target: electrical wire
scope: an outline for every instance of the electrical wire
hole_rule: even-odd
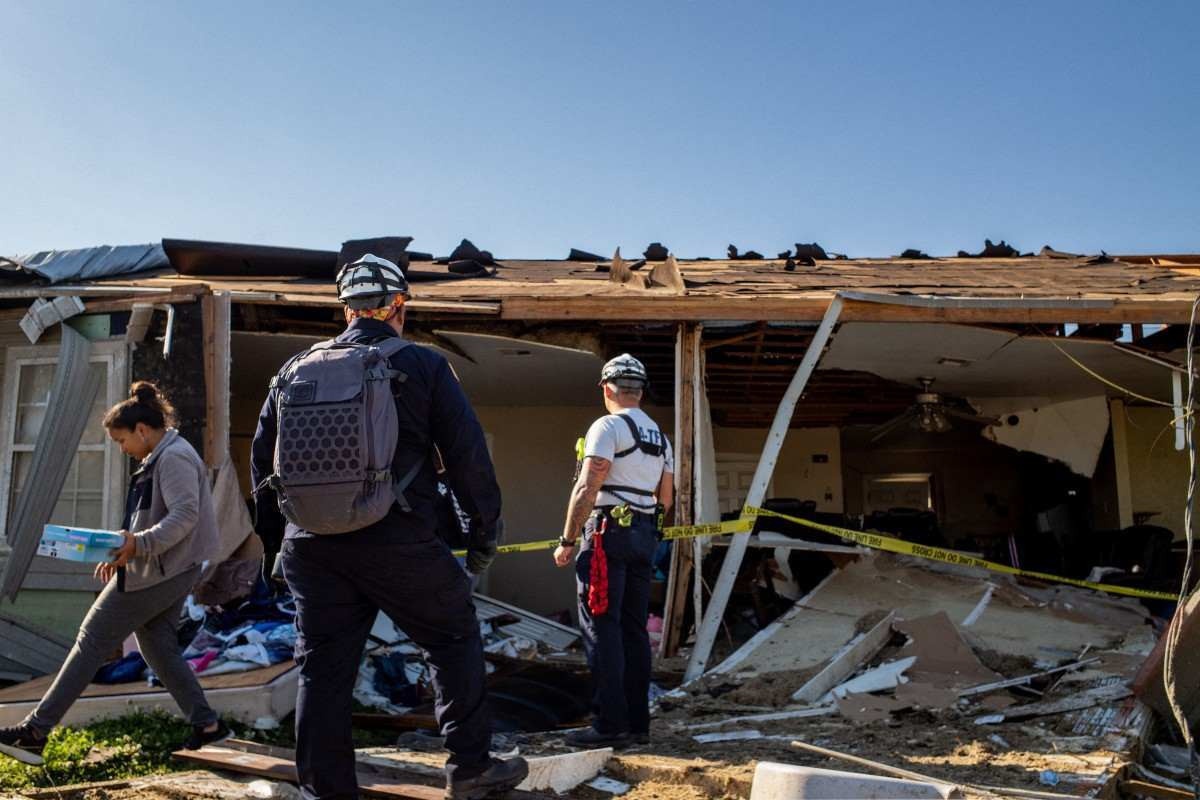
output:
[[[1076,366],[1096,380],[1133,398],[1157,405],[1174,409],[1174,404],[1139,394],[1112,381],[1088,367],[1068,352],[1050,337],[1046,335],[1045,339]],[[1189,328],[1189,341],[1192,333]]]
[[[1193,570],[1193,544],[1194,540],[1193,517],[1197,484],[1195,428],[1195,419],[1192,413],[1195,401],[1195,377],[1194,373],[1195,347],[1194,339],[1197,311],[1200,306],[1200,295],[1193,302],[1187,337],[1187,386],[1184,427],[1186,448],[1188,452],[1189,474],[1184,513],[1184,529],[1187,551],[1177,608],[1167,631],[1163,662],[1163,675],[1166,698],[1190,756],[1192,783],[1200,796],[1200,759],[1197,755],[1194,739],[1187,718],[1179,700],[1177,666],[1176,662],[1187,605],[1195,593],[1189,589]]]

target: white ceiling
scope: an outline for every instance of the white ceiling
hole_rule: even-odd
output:
[[[468,356],[470,360],[448,350],[432,345],[448,358],[473,403],[485,406],[531,406],[596,405],[601,401],[596,387],[603,361],[592,352],[491,335],[438,331],[437,335],[451,342]]]
[[[1119,350],[1105,342],[1067,338],[1021,337],[1014,333],[961,325],[931,324],[866,323],[844,323],[837,332],[819,368],[862,371],[916,387],[919,377],[934,377],[933,390],[966,397],[994,397],[1017,396],[1065,399],[1107,394],[1119,397],[1121,393],[1105,385],[1076,365],[1053,345],[1057,345],[1083,364],[1110,381],[1138,393],[1169,402],[1171,398],[1171,375],[1168,369]],[[966,361],[966,365],[939,363],[946,358]]]
[[[466,359],[448,347],[422,343],[442,354],[448,359],[474,406],[536,406],[595,405],[599,402],[596,384],[603,361],[588,351],[488,335],[438,331],[438,335],[470,357]],[[322,337],[234,332],[231,341],[233,357],[232,387],[235,394],[266,393],[267,383],[289,357],[319,341]]]

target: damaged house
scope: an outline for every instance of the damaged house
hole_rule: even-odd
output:
[[[648,412],[675,435],[678,526],[737,520],[746,506],[761,509],[750,536],[679,538],[663,556],[653,604],[663,623],[660,649],[682,678],[713,689],[721,674],[791,672],[783,694],[818,701],[889,647],[941,677],[909,684],[945,694],[1004,681],[1003,657],[1019,657],[1026,672],[1084,660],[1088,648],[1128,654],[1149,616],[1166,616],[1181,573],[1188,470],[1183,419],[1187,328],[1200,287],[1200,255],[1100,256],[987,250],[978,256],[847,259],[806,244],[773,260],[731,248],[729,259],[675,259],[659,244],[634,261],[573,250],[567,260],[497,259],[467,242],[445,259],[407,251],[407,238],[374,241],[400,255],[413,288],[405,335],[447,356],[480,415],[502,486],[509,545],[557,537],[574,465],[573,445],[601,408],[595,385],[601,363],[622,351],[642,359],[650,373]],[[131,379],[153,379],[177,402],[183,431],[215,471],[227,556],[238,560],[254,524],[249,512],[249,447],[268,380],[289,356],[343,328],[333,282],[338,252],[164,239],[159,245],[44,253],[14,260],[0,279],[3,396],[0,400],[0,500],[8,550],[0,589],[16,602],[0,609],[0,677],[52,672],[97,587],[86,570],[32,556],[41,521],[119,528],[128,465],[101,437],[98,414],[123,396]],[[499,602],[551,619],[574,613],[574,582],[543,552],[504,555],[489,570],[479,590]],[[860,547],[830,530],[876,531],[912,546],[910,556],[957,550],[1006,567],[1125,588],[1136,598],[1105,608],[1102,594],[1041,581],[1035,590],[999,573],[947,574]],[[850,668],[809,685],[857,635],[875,631],[874,642]],[[912,649],[963,655],[950,682]],[[881,579],[909,587],[884,608],[862,600]],[[1059,607],[1039,635],[1016,610]],[[888,717],[888,703],[871,701],[847,712],[853,718]],[[809,620],[794,623],[805,610],[830,615],[826,642]],[[54,498],[29,494],[46,477],[63,486]],[[285,664],[266,683],[285,696]],[[983,601],[975,640],[962,628]],[[264,715],[287,704],[265,692]],[[787,671],[764,667],[773,657],[789,662]]]

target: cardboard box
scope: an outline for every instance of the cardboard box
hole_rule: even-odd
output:
[[[94,563],[107,562],[112,560],[111,550],[122,545],[123,538],[118,532],[48,524],[44,528],[36,555],[70,561]]]

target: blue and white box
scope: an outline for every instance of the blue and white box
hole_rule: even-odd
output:
[[[68,561],[95,563],[112,561],[112,550],[121,546],[124,540],[121,534],[113,531],[82,528],[52,524],[45,524],[36,555]]]

